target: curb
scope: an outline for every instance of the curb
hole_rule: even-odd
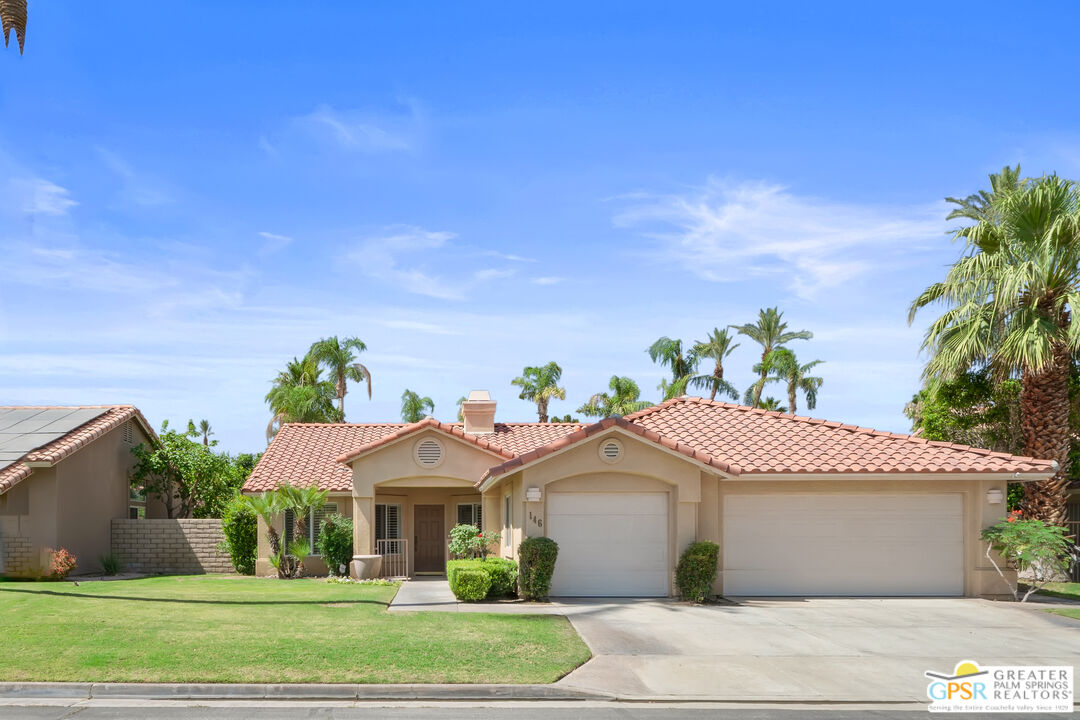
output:
[[[0,682],[0,698],[142,699],[153,700],[370,700],[525,700],[610,701],[616,698],[611,694],[546,685],[452,684],[207,684],[121,683]]]

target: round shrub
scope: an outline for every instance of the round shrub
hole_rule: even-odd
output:
[[[323,558],[331,575],[347,575],[349,565],[353,556],[353,537],[354,527],[350,518],[335,513],[327,516],[323,521],[317,543],[319,551]]]
[[[540,600],[546,598],[550,591],[551,581],[558,552],[558,546],[556,542],[547,537],[535,537],[523,540],[519,547],[519,583],[522,596],[527,600]]]
[[[487,595],[487,600],[516,594],[517,564],[512,560],[500,558],[488,558],[487,560],[473,559],[453,560],[447,561],[447,578],[452,590],[455,586],[457,574],[465,569],[485,573],[489,580],[489,589]]]
[[[237,572],[244,575],[254,575],[256,566],[257,544],[257,518],[254,512],[242,496],[236,495],[226,506],[222,516],[222,528],[225,539],[225,544],[233,565]]]
[[[676,570],[676,583],[683,600],[700,603],[708,599],[712,594],[712,587],[717,575],[719,547],[716,543],[709,541],[700,541],[692,544],[681,554]]]
[[[491,586],[491,581],[489,575],[481,569],[461,568],[454,575],[454,579],[450,583],[452,591],[457,599],[464,602],[477,602],[486,598]]]

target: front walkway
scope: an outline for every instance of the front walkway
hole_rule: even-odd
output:
[[[404,580],[389,607],[389,611],[456,611],[458,603],[449,588],[448,580],[441,576],[418,576],[412,579]]]

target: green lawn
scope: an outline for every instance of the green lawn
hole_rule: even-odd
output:
[[[462,613],[386,613],[386,608],[397,590],[394,586],[336,585],[313,579],[287,581],[229,576],[180,576],[104,582],[62,583],[0,582],[0,635],[3,651],[1,679],[8,681],[194,682],[544,683],[556,680],[588,659],[591,653],[564,617]]]
[[[1037,594],[1067,599],[1080,601],[1080,583],[1048,583],[1044,588],[1039,590]],[[1080,607],[1075,608],[1059,608],[1048,611],[1055,614],[1080,620]]]

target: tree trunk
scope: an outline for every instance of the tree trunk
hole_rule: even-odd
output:
[[[537,404],[539,423],[547,423],[549,419],[547,411],[547,400],[545,399],[543,400],[538,400]]]
[[[710,398],[710,401],[714,401],[723,378],[723,369],[721,364],[717,361],[713,374],[713,380]]]
[[[762,369],[759,383],[756,384],[753,400],[753,407],[757,409],[760,405],[760,400],[767,376],[767,369],[765,366],[765,361],[770,351],[771,350],[767,350],[762,353]]]
[[[788,391],[789,406],[788,407],[788,413],[795,415],[796,412],[797,388],[793,381],[789,382]]]
[[[1026,517],[1037,519],[1056,525],[1064,525],[1066,518],[1066,502],[1068,479],[1070,438],[1069,433],[1069,399],[1068,376],[1071,360],[1066,348],[1060,347],[1055,350],[1052,365],[1039,373],[1024,372],[1020,399],[1022,432],[1024,439],[1024,452],[1031,457],[1058,461],[1059,471],[1054,476],[1044,481],[1024,483],[1023,511]]]

